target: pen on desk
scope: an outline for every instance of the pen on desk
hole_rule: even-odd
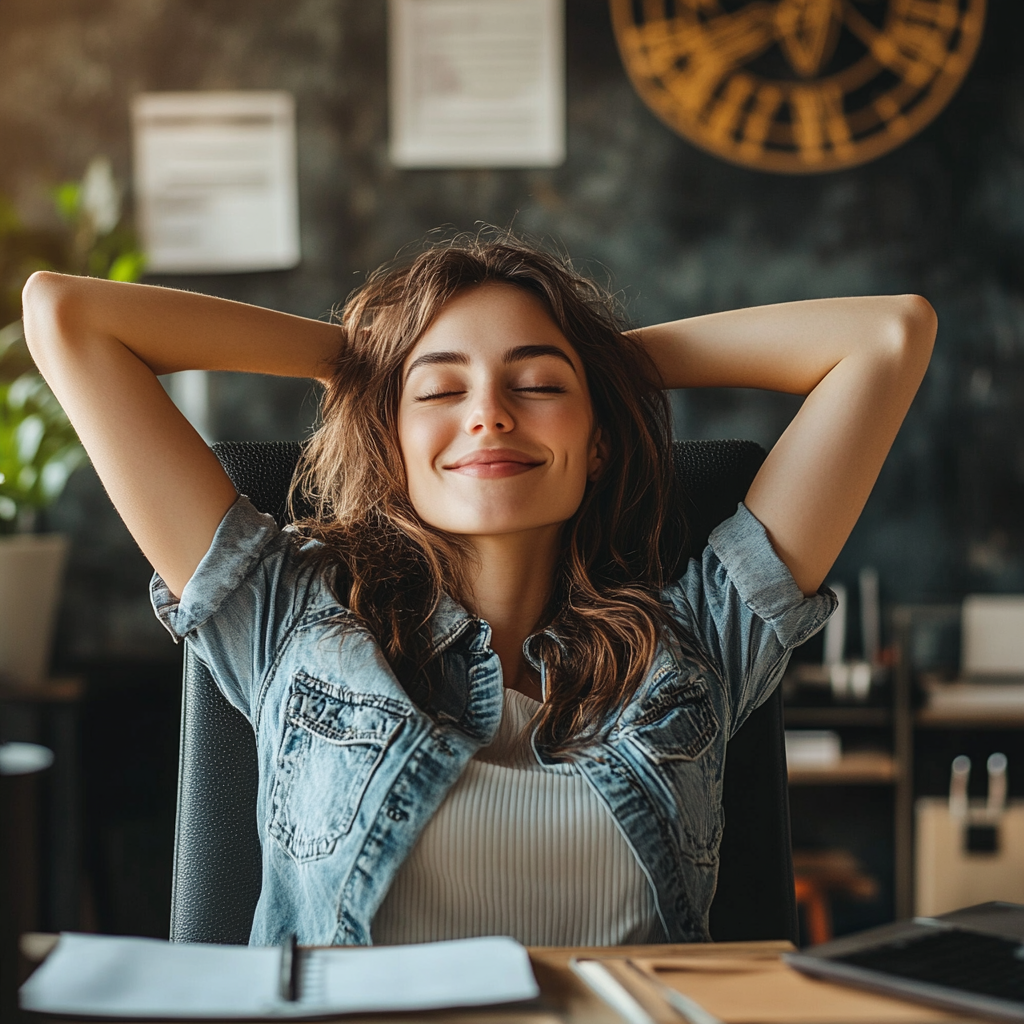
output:
[[[280,983],[280,997],[284,1000],[292,1002],[297,1001],[299,997],[300,952],[297,941],[297,935],[293,932],[288,935],[281,948]]]
[[[626,965],[647,982],[653,985],[669,1005],[689,1024],[724,1024],[719,1018],[712,1014],[691,998],[672,988],[654,975],[649,974],[630,959],[626,959]]]

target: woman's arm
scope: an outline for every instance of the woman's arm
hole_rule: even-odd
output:
[[[632,333],[641,340],[659,368],[666,387],[751,387],[807,395],[801,409],[772,450],[744,499],[750,511],[763,523],[776,550],[805,594],[814,593],[826,577],[858,518],[928,365],[938,322],[927,300],[910,295],[814,300],[731,311],[644,328]]]
[[[226,300],[168,289],[38,272],[29,279],[23,294],[25,334],[32,356],[74,425],[110,497],[141,549],[175,594],[179,596],[208,547],[221,520],[237,494],[215,456],[169,399],[156,375],[187,369],[231,370],[300,377],[322,377],[342,341],[339,327]]]

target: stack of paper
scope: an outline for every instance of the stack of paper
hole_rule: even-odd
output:
[[[513,1002],[536,998],[539,993],[525,948],[510,938],[494,937],[391,947],[314,949],[303,954],[299,1001],[289,1002],[280,995],[281,949],[172,943],[151,939],[65,934],[49,957],[21,989],[22,1008],[56,1014],[141,1018],[221,1018],[308,1017],[351,1012],[419,1010]]]

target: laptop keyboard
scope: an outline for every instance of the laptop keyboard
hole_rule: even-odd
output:
[[[921,935],[895,941],[860,952],[829,958],[835,961],[913,980],[1011,1001],[1024,1002],[1024,946],[1018,941],[968,931],[943,929]]]

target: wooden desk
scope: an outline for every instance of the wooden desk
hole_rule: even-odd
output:
[[[487,1008],[395,1014],[355,1015],[330,1018],[344,1024],[409,1024],[412,1020],[437,1024],[623,1024],[623,1020],[570,971],[569,960],[574,957],[630,959],[644,969],[657,972],[659,979],[692,997],[728,1024],[969,1024],[983,1024],[973,1019],[808,978],[788,969],[779,958],[793,948],[787,941],[736,943],[602,947],[531,947],[529,953],[542,995],[538,1003],[518,1008]],[[657,1024],[684,1024],[683,1018],[658,997],[650,998],[642,983],[632,991]],[[32,959],[42,959],[57,938],[38,936],[27,943],[23,937],[23,951]],[[25,1013],[24,1021],[42,1021],[41,1017]],[[45,1019],[57,1024],[57,1017]]]

